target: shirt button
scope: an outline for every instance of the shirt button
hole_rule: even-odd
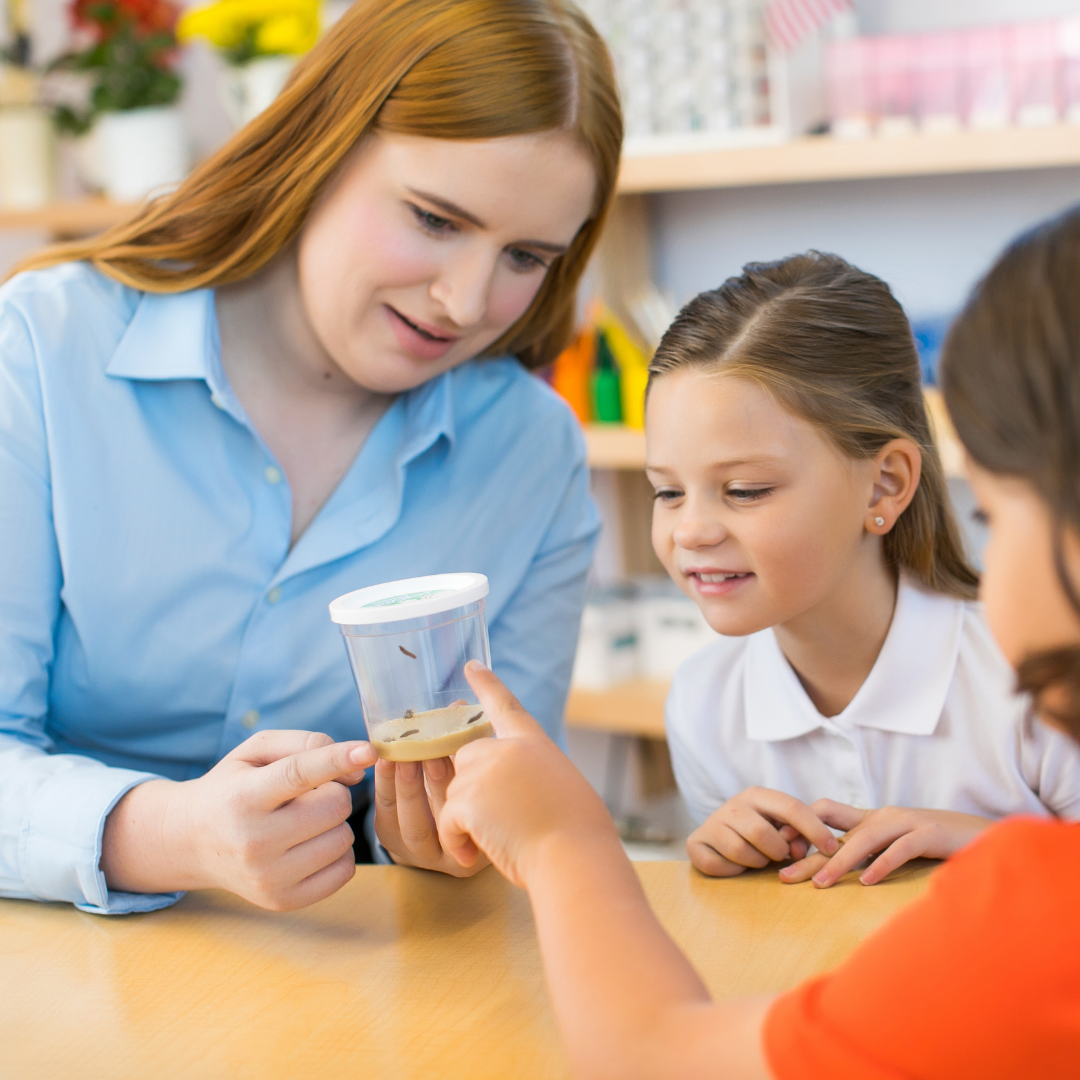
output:
[[[271,604],[277,604],[281,598],[281,590],[279,587],[271,588],[266,595],[267,602]]]
[[[273,466],[267,466],[264,471],[264,476],[269,483],[275,485],[279,483],[282,479],[282,474],[280,470]]]
[[[212,394],[211,401],[214,406],[220,410],[224,410],[225,408],[224,402],[222,400],[217,394]]]
[[[252,709],[245,712],[241,718],[241,724],[247,729],[253,729],[260,722],[260,713],[256,710]]]

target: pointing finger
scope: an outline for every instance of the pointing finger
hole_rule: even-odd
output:
[[[310,790],[343,776],[353,774],[360,768],[373,764],[376,758],[373,748],[366,742],[335,743],[283,757],[257,770],[253,776],[251,801],[256,807],[267,810],[274,809]]]
[[[498,677],[477,660],[471,660],[465,666],[466,677],[493,725],[497,735],[501,737],[538,735],[546,736],[542,729]]]

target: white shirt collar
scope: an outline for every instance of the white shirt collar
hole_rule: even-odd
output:
[[[932,735],[941,715],[957,661],[964,615],[964,601],[923,590],[901,577],[893,619],[885,641],[870,674],[847,708],[827,722],[842,727],[850,725],[912,735]],[[748,738],[774,742],[796,738],[825,725],[826,721],[813,704],[780,647],[771,628],[749,636],[746,654],[745,709]]]

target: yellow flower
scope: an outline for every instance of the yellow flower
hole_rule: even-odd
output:
[[[296,15],[284,15],[264,21],[256,30],[255,43],[256,50],[261,54],[302,54],[313,46],[318,36],[318,20],[306,20]]]
[[[218,0],[211,5],[187,11],[180,19],[177,30],[178,39],[183,42],[199,37],[222,49],[235,49],[241,45],[253,30],[256,53],[266,55],[303,53],[312,47],[319,35],[319,0]]]

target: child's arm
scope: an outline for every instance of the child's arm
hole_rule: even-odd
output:
[[[769,999],[711,1003],[706,988],[651,912],[637,877],[624,854],[607,810],[582,776],[490,671],[471,664],[467,675],[500,736],[466,745],[456,756],[457,773],[438,821],[444,849],[468,866],[482,849],[509,879],[529,891],[553,1004],[575,1073],[587,1078],[667,1078],[724,1077],[733,1080],[769,1080],[761,1043],[761,1028]]]
[[[871,855],[881,853],[859,877],[863,885],[874,885],[908,861],[920,857],[943,859],[950,857],[973,840],[993,822],[989,819],[957,812],[891,806],[873,810],[860,809],[822,798],[810,807],[824,821],[835,828],[847,829],[839,852],[830,859],[818,851],[781,870],[781,877],[788,882],[801,882],[811,877],[817,887],[829,887]]]
[[[724,877],[737,875],[749,868],[763,868],[771,862],[779,862],[790,858],[804,861],[811,843],[831,857],[839,850],[840,845],[827,826],[810,807],[787,793],[761,787],[751,787],[728,800],[691,834],[687,842],[687,851],[693,864],[706,875]]]

